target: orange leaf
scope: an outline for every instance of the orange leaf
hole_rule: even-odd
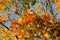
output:
[[[45,12],[42,16],[42,19],[45,19],[50,20],[51,19],[50,14],[46,13]]]
[[[12,24],[14,24],[18,22],[14,19],[12,20],[11,21]]]
[[[14,29],[10,28],[10,32],[13,32],[13,30]]]
[[[58,4],[60,1],[60,0],[56,0]]]
[[[22,40],[23,36],[24,35],[20,35],[19,39],[17,40]]]
[[[6,3],[8,1],[6,0],[0,0],[0,2]]]
[[[24,30],[22,29],[20,30],[19,31],[20,35],[24,35]]]
[[[0,29],[1,30],[2,30],[1,26]]]
[[[52,0],[52,2],[58,2],[56,0]]]

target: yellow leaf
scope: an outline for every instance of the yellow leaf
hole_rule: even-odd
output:
[[[0,22],[4,22],[5,20],[4,15],[3,17],[0,13]]]
[[[23,20],[22,17],[19,17],[18,20],[18,22],[21,22]]]
[[[13,32],[14,36],[15,35],[19,34],[17,32]]]
[[[57,11],[60,12],[60,3],[57,3],[56,8]]]
[[[47,32],[43,35],[47,38],[49,38],[49,34]]]
[[[33,14],[33,11],[30,9],[27,10],[28,14]]]
[[[6,32],[7,30],[4,26],[3,30]]]
[[[2,40],[9,40],[9,38],[5,38]]]
[[[0,10],[1,12],[5,10],[5,4],[4,3],[0,3]]]
[[[43,7],[39,5],[38,4],[35,8],[38,14],[39,13],[40,13],[42,8]]]

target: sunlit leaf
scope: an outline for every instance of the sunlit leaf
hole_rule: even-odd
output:
[[[60,3],[57,3],[56,8],[59,13],[60,11]]]

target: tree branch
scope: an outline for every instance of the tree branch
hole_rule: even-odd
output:
[[[0,21],[1,26],[2,25],[9,30],[11,30],[9,28],[2,23]],[[18,36],[16,35],[15,36],[18,40]]]

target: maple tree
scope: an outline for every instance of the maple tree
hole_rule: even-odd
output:
[[[37,39],[41,40],[39,39],[46,40],[53,39],[51,40],[55,39],[53,40],[57,39],[55,40],[60,40],[59,37],[60,39],[60,33],[59,35],[60,31],[60,22],[57,22],[57,16],[60,11],[60,7],[59,3],[60,5],[60,0],[44,0],[46,1],[39,0],[35,1],[37,0],[1,0],[0,3],[0,12],[2,12],[0,15],[0,34],[1,38],[0,39],[3,40],[39,40]],[[56,13],[54,13],[53,7],[52,9],[53,4],[55,4],[56,2]],[[9,25],[7,23],[6,25],[5,24],[8,20],[10,22]],[[19,16],[18,17],[18,19],[15,19],[15,16],[17,18],[15,15]],[[13,13],[14,17],[12,17],[13,19],[10,18]],[[22,8],[20,8],[22,7],[18,5],[22,4],[23,5]],[[38,2],[38,5],[36,5],[36,2]],[[10,28],[9,28],[6,26],[7,24]],[[34,11],[33,9],[34,7]],[[4,13],[5,11],[5,15]]]

